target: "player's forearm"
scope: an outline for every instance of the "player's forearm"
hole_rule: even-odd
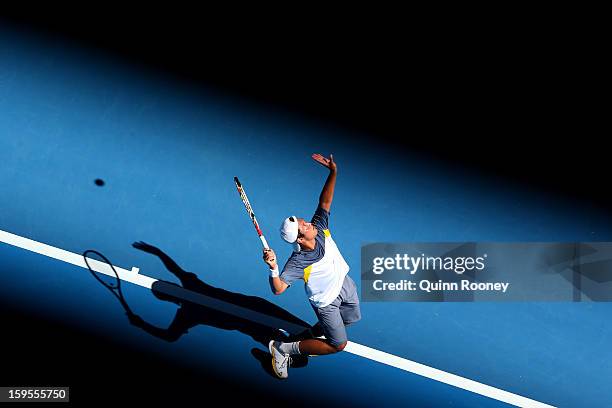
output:
[[[176,276],[180,278],[180,276],[178,276],[185,273],[185,272],[178,264],[167,255],[165,253],[161,252],[160,253],[156,255],[158,256],[168,270],[176,275]]]
[[[329,174],[326,181],[320,196],[319,199],[319,205],[326,210],[329,211],[333,199],[337,170],[330,170]]]
[[[279,277],[272,277],[272,275],[269,279],[270,288],[275,295],[279,295],[280,294],[285,290],[286,286]]]

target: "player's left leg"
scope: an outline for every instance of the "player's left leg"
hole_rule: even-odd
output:
[[[319,355],[332,354],[342,350],[346,344],[346,333],[339,308],[341,302],[339,298],[327,306],[318,308],[313,307],[321,325],[326,338],[326,340],[316,339],[312,338],[288,343],[272,340],[269,344],[269,350],[272,356],[272,366],[277,377],[282,378],[287,378],[292,359],[291,355]]]
[[[330,304],[323,307],[317,307],[313,306],[313,309],[316,313],[323,336],[323,338],[319,338],[307,339],[300,342],[299,347],[301,354],[316,355],[332,354],[343,350],[347,340],[346,332],[340,311],[340,306],[342,302],[340,295]]]

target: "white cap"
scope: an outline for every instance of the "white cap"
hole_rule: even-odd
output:
[[[298,234],[298,224],[297,217],[291,216],[284,220],[281,226],[280,231],[281,238],[292,245],[294,252],[300,252],[300,247],[297,242]]]

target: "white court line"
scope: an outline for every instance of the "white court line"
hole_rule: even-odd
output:
[[[494,399],[513,405],[520,407],[539,408],[550,408],[554,406],[534,400],[466,378],[434,368],[359,344],[349,341],[344,351],[387,365],[441,382]]]
[[[554,408],[553,406],[459,376],[375,349],[353,342],[349,342],[343,351],[428,378],[519,407],[532,408]],[[87,268],[83,256],[22,237],[0,230],[0,241],[30,251],[82,267]],[[150,289],[157,279],[138,274],[139,269],[134,267],[130,270],[115,267],[120,278],[125,281]],[[90,264],[95,271],[113,276],[106,263],[91,259]]]
[[[83,256],[81,254],[77,254],[32,240],[0,230],[0,241],[17,247],[82,267],[88,269]],[[139,268],[134,267],[129,270],[114,266],[120,279],[132,283],[151,289],[152,284],[157,280],[146,276],[139,275]],[[93,270],[114,277],[115,275],[106,263],[91,258],[87,258]]]

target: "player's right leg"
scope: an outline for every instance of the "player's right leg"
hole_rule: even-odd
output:
[[[313,307],[319,320],[319,324],[325,339],[308,339],[300,342],[299,347],[301,354],[316,355],[332,354],[343,350],[347,342],[347,336],[340,310],[341,301],[340,297],[329,305],[322,307]]]

